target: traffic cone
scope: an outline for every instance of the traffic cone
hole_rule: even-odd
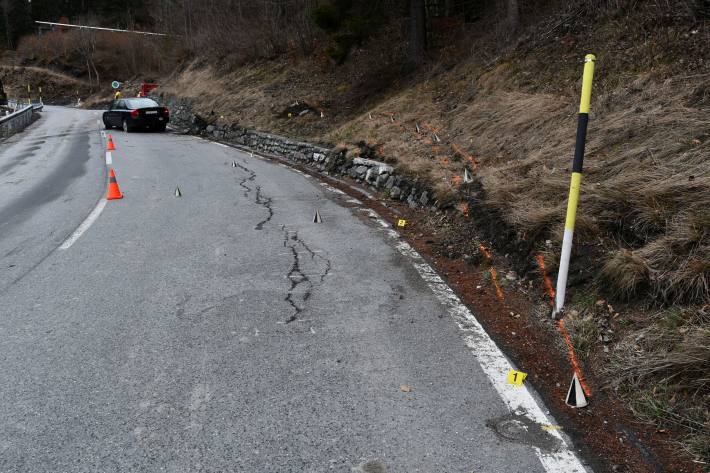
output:
[[[314,223],[322,223],[323,221],[320,214],[318,210],[317,209],[314,217],[313,222]]]
[[[579,408],[587,406],[588,404],[586,397],[579,380],[576,372],[575,372],[567,394],[566,401],[565,401],[568,406],[575,408]]]
[[[108,134],[107,150],[110,151],[116,150],[115,146],[112,139],[112,135]]]
[[[174,195],[176,196],[174,197],[182,197],[182,194],[179,188],[180,187],[176,187]]]
[[[114,170],[111,168],[109,168],[109,187],[108,189],[107,200],[111,200],[122,199],[123,197],[118,185],[117,182]]]

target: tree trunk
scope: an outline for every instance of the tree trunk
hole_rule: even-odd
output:
[[[515,31],[518,27],[519,21],[519,9],[518,0],[507,0],[507,23],[509,28],[511,32]]]
[[[426,48],[426,17],[424,0],[410,0],[410,59],[413,64],[418,65],[422,63],[424,59],[424,55]]]

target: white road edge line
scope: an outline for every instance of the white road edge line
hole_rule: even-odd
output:
[[[112,163],[112,155],[111,151],[107,151],[106,154],[106,165],[111,165]]]
[[[96,206],[86,218],[73,233],[70,237],[65,240],[59,248],[61,250],[68,250],[91,226],[100,215],[107,203],[107,199],[103,198],[99,200]]]
[[[367,209],[369,213],[382,227],[387,228],[387,235],[396,241],[395,248],[404,256],[411,260],[416,270],[451,316],[462,333],[464,342],[478,362],[494,388],[512,413],[525,415],[540,425],[556,425],[554,419],[546,414],[526,386],[518,387],[508,384],[506,378],[507,372],[513,368],[512,364],[502,352],[468,308],[461,301],[455,293],[413,247],[401,238],[398,232],[391,228],[390,224],[383,219],[373,210]],[[548,433],[560,440],[560,445],[557,451],[549,452],[533,447],[538,458],[546,471],[550,473],[584,473],[588,471],[577,456],[571,449],[564,437],[556,430],[552,430]]]

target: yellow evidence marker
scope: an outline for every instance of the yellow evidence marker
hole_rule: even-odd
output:
[[[514,385],[522,386],[524,381],[528,374],[523,372],[513,370],[509,370],[507,377],[507,382]]]
[[[407,223],[407,221],[403,219],[398,219],[397,224],[398,227],[405,227]]]

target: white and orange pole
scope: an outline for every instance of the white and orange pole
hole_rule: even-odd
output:
[[[592,54],[587,54],[585,58],[581,98],[578,119],[575,153],[573,162],[570,188],[562,247],[557,282],[554,314],[560,313],[564,306],[566,289],[576,216],[581,184],[586,137],[594,71],[596,57]]]

